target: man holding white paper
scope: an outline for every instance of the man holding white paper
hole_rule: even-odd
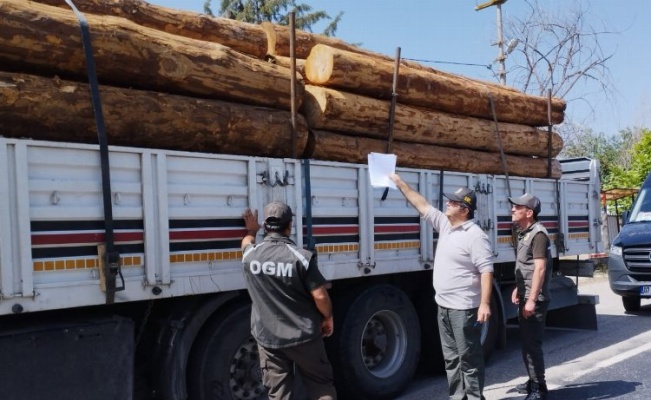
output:
[[[468,188],[459,188],[453,193],[443,193],[448,200],[445,212],[440,211],[428,203],[424,197],[414,190],[396,174],[392,173],[389,177],[405,197],[418,211],[423,219],[428,220],[439,233],[433,269],[433,281],[436,302],[438,306],[438,324],[449,387],[449,400],[483,400],[484,379],[485,373],[481,336],[482,324],[489,320],[491,313],[490,308],[493,274],[493,255],[487,235],[473,220],[476,207],[476,193]]]
[[[393,181],[388,177],[395,172],[396,162],[397,158],[395,154],[368,153],[368,161],[370,182],[373,187],[389,187],[393,189],[397,189]]]

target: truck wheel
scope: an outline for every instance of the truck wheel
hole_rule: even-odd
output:
[[[400,290],[388,284],[369,288],[357,296],[350,304],[336,339],[334,367],[338,382],[337,389],[346,393],[346,398],[365,399],[393,399],[409,384],[417,367],[420,350],[420,326],[417,314],[409,298]]]
[[[230,310],[221,310],[217,312],[219,316],[206,324],[193,346],[188,365],[188,391],[192,400],[260,400],[267,399],[266,391],[262,383],[257,345],[250,333],[250,305],[240,305]]]
[[[485,361],[488,361],[494,349],[495,349],[498,337],[499,325],[499,313],[495,296],[493,296],[490,303],[491,316],[488,322],[482,325],[481,338]]]
[[[639,297],[632,297],[624,296],[626,297],[622,297],[623,305],[626,311],[628,312],[632,312],[639,311],[641,307],[641,298]]]

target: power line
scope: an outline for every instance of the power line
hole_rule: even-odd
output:
[[[459,65],[466,66],[471,66],[484,67],[490,70],[492,70],[492,65],[488,64],[464,63],[460,62],[445,61],[437,60],[413,59],[415,58],[403,58],[403,59],[412,61],[428,63],[441,64]]]

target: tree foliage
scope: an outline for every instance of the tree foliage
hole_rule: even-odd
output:
[[[631,147],[629,147],[627,152],[630,157],[630,163],[628,166],[624,165],[614,165],[604,184],[605,188],[612,188],[616,187],[623,188],[638,188],[643,182],[646,177],[651,171],[651,138],[651,130],[642,128],[639,132],[639,137]]]
[[[334,36],[339,22],[340,22],[343,12],[338,13],[333,19],[327,12],[321,10],[313,11],[311,6],[305,3],[297,4],[295,0],[221,0],[218,15],[222,17],[256,24],[267,21],[282,25],[289,25],[289,13],[293,11],[295,16],[295,25],[297,29],[312,32],[312,27],[318,23],[324,21],[330,21],[322,33],[327,36]],[[204,4],[204,12],[212,16],[214,15],[211,6],[211,0],[206,0]]]
[[[606,181],[614,169],[621,165],[621,160],[627,158],[624,149],[631,143],[633,135],[631,131],[623,131],[617,136],[607,136],[604,132],[597,133],[591,130],[586,130],[581,128],[576,131],[576,140],[569,144],[565,145],[561,154],[561,158],[587,157],[599,160],[601,168],[600,175],[602,182]]]

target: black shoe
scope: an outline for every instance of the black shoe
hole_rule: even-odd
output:
[[[518,384],[515,388],[518,393],[525,394],[529,394],[531,389],[530,390],[531,385],[531,381],[529,380],[524,383]]]
[[[528,395],[524,400],[546,400],[548,391],[546,385],[544,384],[539,384],[532,382],[531,381],[530,387],[530,391]]]

